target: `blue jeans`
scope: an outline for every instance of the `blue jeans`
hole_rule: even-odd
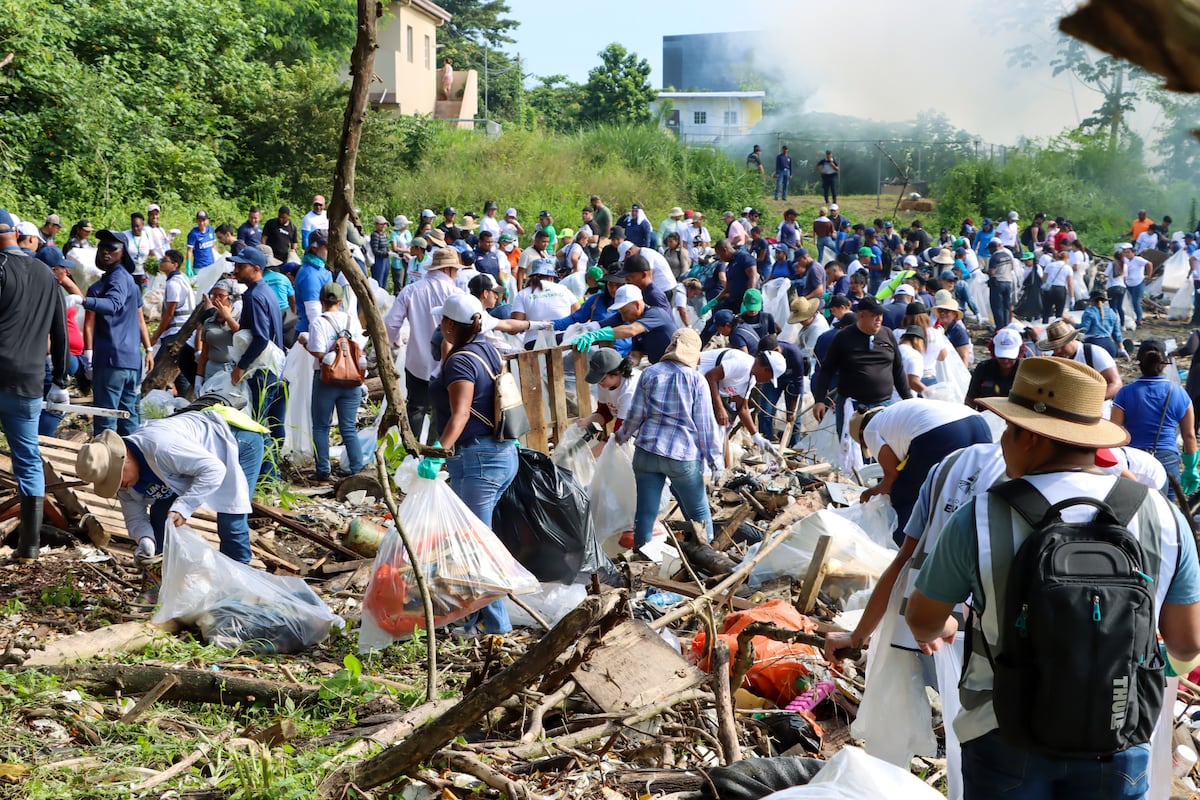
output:
[[[1179,480],[1181,476],[1181,456],[1178,450],[1159,448],[1151,453],[1163,466],[1168,476],[1173,478]],[[1166,491],[1166,495],[1168,499],[1174,501],[1175,497],[1174,489],[1168,479]]]
[[[837,248],[835,237],[826,236],[822,236],[817,238],[816,244],[817,250],[813,257],[819,262],[824,264],[824,251],[827,247],[832,255],[831,258],[836,256]]]
[[[1121,286],[1114,286],[1107,289],[1110,306],[1117,312],[1121,329],[1123,334],[1126,319],[1124,307],[1125,287]]]
[[[320,371],[314,371],[311,410],[316,466],[317,473],[324,475],[330,474],[329,441],[332,414],[336,407],[338,417],[338,428],[346,449],[347,463],[341,464],[342,468],[354,473],[361,471],[365,465],[360,442],[357,435],[357,412],[362,399],[361,389],[357,387],[340,387],[330,386],[320,381]]]
[[[690,520],[704,524],[707,540],[711,543],[713,535],[712,519],[703,480],[702,465],[700,461],[681,461],[654,454],[639,448],[635,448],[633,467],[637,496],[634,530],[634,546],[639,547],[650,542],[660,506],[666,479],[670,478],[673,493],[678,500],[683,513]]]
[[[122,437],[136,432],[140,426],[139,407],[140,396],[138,390],[141,380],[141,369],[123,369],[95,366],[93,372],[93,402],[96,407],[128,411],[130,415],[128,419],[118,419],[111,417],[97,416],[93,418],[93,436],[106,429],[114,429]]]
[[[5,435],[12,458],[13,467],[20,495],[26,497],[42,497],[45,493],[44,475],[38,440],[38,427],[42,404],[42,397],[25,398],[9,391],[0,392],[0,429]]]
[[[1133,307],[1136,322],[1139,326],[1143,319],[1142,300],[1144,292],[1145,286],[1144,282],[1133,286],[1126,285],[1126,291]]]
[[[269,429],[270,435],[276,446],[274,453],[279,453],[284,439],[284,421],[287,394],[285,382],[279,380],[275,374],[260,370],[243,379],[249,398],[249,406],[246,410],[256,421]],[[274,481],[279,478],[277,456],[273,455],[264,465],[266,474]]]
[[[996,281],[990,289],[990,305],[994,321],[994,325],[997,330],[1011,323],[1011,311],[1013,292],[1013,285],[1011,281]]]
[[[216,513],[219,551],[231,559],[243,563],[249,563],[252,557],[248,522],[249,514]],[[263,434],[236,428],[230,428],[239,447],[239,466],[247,481],[250,497],[253,498],[263,457]],[[150,506],[149,515],[154,534],[157,554],[162,552],[167,519],[176,497],[172,496],[155,500]]]
[[[788,185],[790,180],[791,170],[783,169],[777,175],[774,196],[776,200],[780,199],[787,200],[787,195]],[[782,199],[780,196],[782,193]]]
[[[758,421],[759,432],[769,440],[774,440],[774,430],[775,414],[780,399],[785,398],[785,408],[794,411],[798,405],[798,399],[791,395],[785,395],[786,387],[774,387],[769,381],[759,385],[762,398],[762,410],[759,414]],[[780,444],[784,446],[796,447],[802,436],[800,422],[798,418],[792,430],[791,442]]]
[[[450,487],[473,513],[491,529],[493,519],[493,511],[500,497],[516,476],[518,465],[517,449],[514,442],[500,442],[488,437],[456,448],[455,455],[446,461]],[[483,623],[485,634],[502,634],[511,631],[512,627],[504,602],[500,599],[481,609],[476,620]]]
[[[962,764],[965,800],[988,800],[1004,798],[1026,800],[1141,800],[1149,789],[1149,744],[1139,745],[1118,753],[1110,760],[1070,760],[1045,757],[1016,748],[1003,741],[997,730],[962,744]]]
[[[38,433],[42,436],[54,436],[65,415],[46,411],[41,411],[38,426]],[[53,374],[52,366],[48,363],[46,367],[43,389],[43,396],[48,393],[52,384]],[[79,371],[80,359],[74,355],[68,355],[68,374],[73,376]]]

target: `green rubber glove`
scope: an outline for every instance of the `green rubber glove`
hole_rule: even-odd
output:
[[[597,342],[608,341],[614,341],[615,337],[613,328],[610,327],[600,328],[600,329],[582,334],[575,341],[575,348],[577,351],[584,352],[588,351],[592,345]]]
[[[701,317],[707,313],[718,304],[719,300],[715,298],[707,303],[700,309],[699,315]]]
[[[1181,478],[1182,487],[1185,495],[1189,497],[1200,491],[1200,468],[1197,467],[1200,462],[1200,451],[1191,453],[1182,453],[1183,470]]]
[[[445,458],[424,457],[418,466],[417,472],[420,477],[431,480],[435,480],[445,462]],[[442,448],[440,441],[434,443],[434,447]]]

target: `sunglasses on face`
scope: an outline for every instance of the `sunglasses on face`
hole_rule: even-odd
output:
[[[102,242],[98,245],[98,249],[111,252],[119,250],[123,247],[120,243],[107,241],[106,242]]]

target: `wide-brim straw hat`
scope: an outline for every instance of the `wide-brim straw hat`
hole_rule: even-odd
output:
[[[1100,373],[1084,364],[1068,359],[1048,357],[1037,357],[1021,360],[1008,398],[980,398],[976,402],[1016,426],[1061,443],[1088,448],[1120,447],[1128,443],[1131,438],[1125,429],[1102,417],[1107,382]]]
[[[1046,331],[1045,338],[1037,342],[1038,349],[1045,352],[1050,352],[1079,337],[1079,331],[1069,323],[1063,320],[1058,320],[1049,326]]]
[[[935,294],[933,310],[946,310],[956,312],[960,320],[963,316],[962,311],[958,302],[951,291],[942,289]]]
[[[457,250],[444,247],[433,252],[432,262],[427,269],[431,271],[452,268],[460,268],[462,263]]]
[[[819,309],[821,304],[819,300],[803,297],[797,297],[790,303],[790,313],[788,319],[788,324],[797,324],[805,322],[813,318]]]
[[[953,265],[956,261],[952,252],[949,248],[942,248],[936,256],[932,259],[933,263],[941,265]]]
[[[863,411],[856,412],[850,419],[848,431],[852,440],[858,443],[865,456],[870,457],[870,452],[864,440],[863,433],[865,428],[870,422],[876,414],[884,410],[884,406],[876,406]]]
[[[430,243],[439,247],[444,248],[446,247],[446,243],[443,232],[437,228],[431,228],[421,235]]]
[[[693,369],[697,367],[700,360],[701,348],[700,333],[690,328],[679,328],[673,335],[670,343],[661,360],[666,361],[673,361]]]
[[[78,452],[76,463],[76,474],[80,479],[94,484],[94,491],[99,497],[114,498],[120,488],[122,472],[127,452],[124,441],[114,430],[104,430],[90,442],[82,446]]]

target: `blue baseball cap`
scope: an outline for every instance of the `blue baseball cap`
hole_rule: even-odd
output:
[[[243,248],[238,255],[228,257],[230,262],[236,264],[250,264],[256,266],[261,270],[265,270],[268,262],[265,254],[256,248],[251,247]]]
[[[0,233],[12,233],[16,232],[16,224],[11,214],[6,209],[0,208]]]
[[[734,313],[729,309],[720,309],[713,316],[714,324],[719,327],[720,326],[733,323]]]
[[[943,280],[957,280],[957,275],[953,271],[949,270],[944,270],[939,277]]]
[[[61,249],[53,245],[49,245],[41,248],[36,254],[36,257],[51,267],[71,267],[74,263],[66,258]]]

